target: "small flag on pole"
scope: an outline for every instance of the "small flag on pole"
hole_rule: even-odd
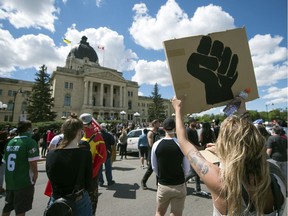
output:
[[[98,49],[104,50],[104,46],[98,45]]]
[[[71,44],[71,41],[65,38],[62,40],[67,44]]]

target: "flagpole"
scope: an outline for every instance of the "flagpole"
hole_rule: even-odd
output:
[[[104,68],[104,63],[105,53],[105,49],[103,49],[103,66]]]

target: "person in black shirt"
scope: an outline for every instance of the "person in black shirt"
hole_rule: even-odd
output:
[[[46,160],[46,169],[47,175],[52,185],[53,193],[48,205],[50,205],[57,199],[71,194],[77,188],[76,209],[76,216],[81,216],[83,215],[92,216],[92,207],[88,192],[90,188],[92,179],[92,156],[90,151],[84,148],[78,146],[80,139],[81,141],[83,124],[76,116],[74,116],[67,119],[62,126],[64,137],[57,148],[48,152]],[[82,178],[79,180],[79,171]]]
[[[169,205],[171,205],[170,215],[182,215],[183,210],[186,196],[187,193],[185,181],[185,176],[189,172],[190,166],[188,161],[184,155],[176,138],[175,137],[175,120],[172,118],[166,118],[163,123],[163,128],[166,134],[164,138],[154,143],[152,148],[151,157],[151,161],[153,170],[156,174],[158,178],[157,199],[157,204],[156,215],[165,215],[166,212]]]

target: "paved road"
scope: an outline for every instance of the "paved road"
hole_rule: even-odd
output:
[[[113,163],[113,176],[116,184],[108,187],[104,185],[104,187],[99,187],[99,199],[97,211],[97,216],[119,216],[117,215],[126,216],[150,216],[155,215],[156,203],[155,201],[156,197],[156,181],[155,174],[152,174],[147,183],[148,190],[141,190],[140,181],[146,169],[140,168],[140,160],[136,157],[128,156],[128,159],[123,160],[119,160],[119,156],[116,156],[118,160]],[[188,193],[185,204],[184,216],[199,215],[207,216],[212,215],[212,200],[207,198],[191,195],[192,189],[195,185],[192,183],[188,183]],[[38,216],[43,215],[43,212],[48,201],[48,197],[43,194],[45,186],[46,186],[47,178],[45,170],[45,161],[38,162],[39,173],[39,177],[36,185],[36,189],[34,198],[33,209],[25,214],[29,216]],[[0,200],[0,206],[1,212],[4,205],[4,196]],[[202,189],[206,191],[206,186],[202,184]],[[165,215],[168,215],[169,210]]]

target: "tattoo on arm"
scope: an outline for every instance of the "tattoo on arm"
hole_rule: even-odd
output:
[[[206,162],[206,161],[200,153],[199,151],[190,151],[189,153],[188,151],[187,157],[188,159],[191,164],[191,165],[195,165],[197,170],[203,175],[207,174],[209,170],[209,168],[205,162]]]

